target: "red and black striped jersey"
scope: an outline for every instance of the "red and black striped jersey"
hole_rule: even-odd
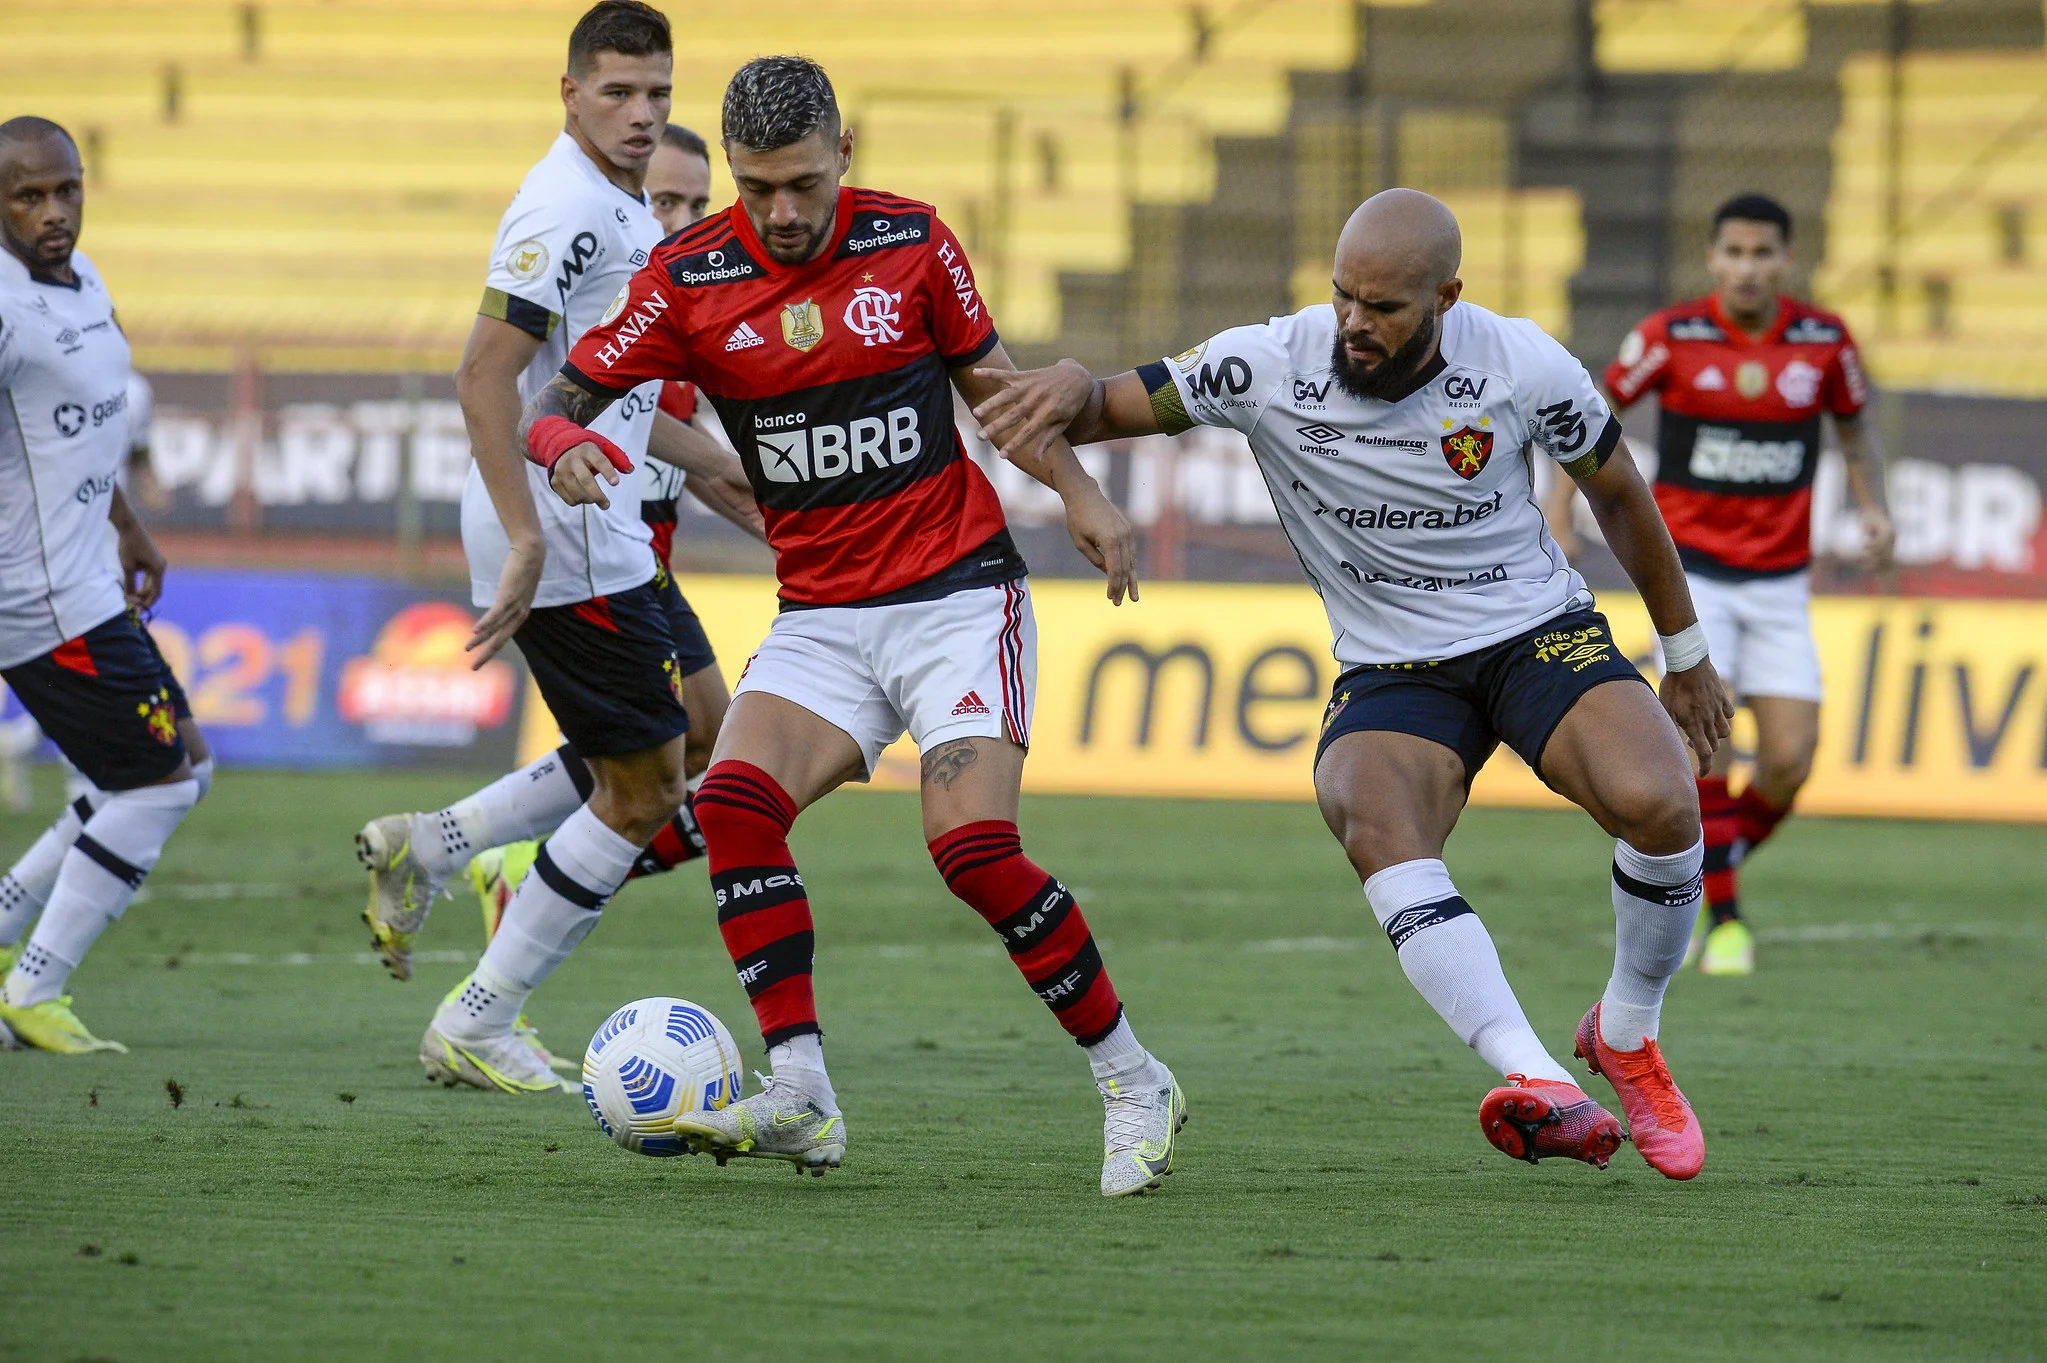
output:
[[[1628,406],[1653,389],[1659,398],[1658,470],[1654,494],[1687,568],[1708,576],[1743,577],[1790,573],[1810,562],[1811,487],[1820,451],[1820,415],[1854,416],[1867,401],[1867,386],[1853,342],[1841,318],[1800,301],[1784,298],[1771,327],[1753,338],[1725,316],[1715,295],[1661,309],[1628,334],[1603,379],[1617,406]]]
[[[872,190],[841,189],[831,243],[811,262],[787,266],[771,259],[738,204],[663,241],[601,322],[579,340],[561,373],[593,393],[616,398],[648,379],[688,379],[713,406],[746,470],[764,515],[785,606],[876,604],[1006,580],[1023,574],[993,487],[966,454],[954,422],[949,370],[985,357],[998,340],[962,248],[929,205]]]
[[[678,502],[686,481],[680,469],[650,459],[644,473],[641,503],[641,518],[649,527],[652,545],[657,561],[664,565],[669,563],[679,516]],[[697,394],[692,384],[668,380],[661,385],[657,406],[659,411],[685,424],[695,417],[697,406]]]

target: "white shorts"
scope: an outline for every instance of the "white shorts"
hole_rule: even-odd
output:
[[[938,599],[880,606],[815,608],[783,611],[741,674],[733,697],[756,691],[776,695],[815,713],[855,739],[870,775],[883,751],[907,730],[921,751],[960,737],[1006,738],[1028,748],[1036,678],[1036,624],[1026,581],[963,590]]]
[[[1739,699],[1760,696],[1819,701],[1823,698],[1821,671],[1811,626],[1809,576],[1808,572],[1731,582],[1688,573],[1688,585],[1705,632],[1714,669]]]

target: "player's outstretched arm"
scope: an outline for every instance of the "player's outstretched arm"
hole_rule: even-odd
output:
[[[973,406],[975,416],[982,424],[980,434],[1010,460],[1042,454],[1062,434],[1072,446],[1160,433],[1159,424],[1144,384],[1133,370],[1100,381],[1076,361],[1065,359],[1050,367],[1027,371],[984,366],[971,372],[993,388]]]
[[[1058,423],[1026,451],[998,447],[1014,465],[1059,494],[1066,508],[1069,534],[1077,549],[1106,574],[1108,599],[1118,606],[1126,596],[1138,600],[1134,527],[1080,463],[1070,443],[1060,434],[1065,422]],[[980,408],[999,395],[1005,383],[1026,376],[1015,370],[999,343],[975,367],[952,370],[953,383],[979,417]]]
[[[1666,638],[1696,639],[1697,616],[1675,546],[1647,484],[1643,481],[1623,438],[1603,465],[1589,456],[1568,468],[1585,494],[1608,545],[1644,599],[1656,631]],[[1660,692],[1663,704],[1692,747],[1702,772],[1730,731],[1734,705],[1701,645],[1694,660],[1670,656]]]
[[[761,541],[766,541],[764,521],[740,460],[692,422],[683,422],[662,411],[656,411],[647,449],[650,456],[685,472],[685,489],[704,505]]]
[[[491,316],[476,317],[455,381],[474,461],[510,545],[494,599],[465,645],[472,654],[472,668],[481,668],[513,636],[528,614],[545,565],[546,545],[527,480],[518,425],[520,410],[518,379],[540,347],[540,339],[521,328]]]
[[[551,489],[569,506],[591,504],[610,509],[604,486],[617,486],[621,475],[632,471],[633,463],[612,441],[586,428],[616,400],[593,393],[558,372],[525,407],[519,419],[519,437],[528,458],[549,471]]]

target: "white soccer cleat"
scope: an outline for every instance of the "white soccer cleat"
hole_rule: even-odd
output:
[[[1105,1104],[1105,1150],[1100,1189],[1105,1197],[1130,1196],[1161,1188],[1161,1180],[1172,1173],[1177,1134],[1187,1121],[1187,1105],[1175,1078],[1163,1065],[1156,1062],[1156,1077],[1139,1086],[1126,1088],[1111,1079],[1097,1083]]]
[[[544,1064],[528,1041],[512,1030],[484,1039],[457,1038],[441,1031],[438,1017],[423,1034],[420,1057],[428,1078],[450,1088],[458,1084],[513,1094],[550,1093],[576,1090]]]
[[[370,874],[370,896],[362,918],[372,929],[372,942],[396,980],[410,980],[413,945],[426,920],[431,904],[441,891],[441,880],[429,874],[412,851],[413,828],[417,815],[403,814],[375,818],[354,836],[358,858]]]
[[[732,1156],[781,1159],[820,1178],[827,1168],[840,1168],[846,1149],[846,1128],[842,1115],[829,1115],[787,1081],[763,1075],[763,1091],[717,1110],[693,1111],[676,1117],[674,1131],[691,1145],[692,1153],[710,1153],[721,1166]]]

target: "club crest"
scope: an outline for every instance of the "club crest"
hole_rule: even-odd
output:
[[[1466,426],[1441,437],[1441,448],[1446,461],[1453,472],[1468,481],[1476,477],[1484,468],[1492,451],[1494,440],[1493,433]]]

